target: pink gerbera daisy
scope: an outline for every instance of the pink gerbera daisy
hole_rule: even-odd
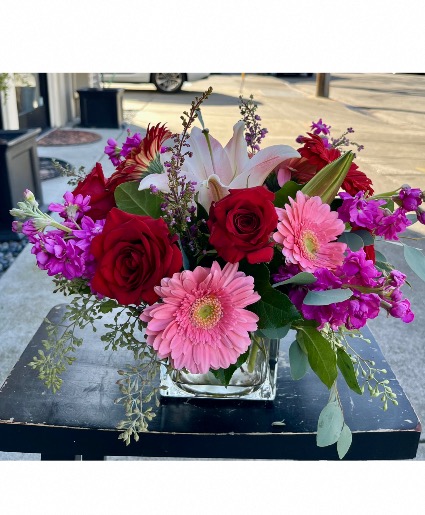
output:
[[[157,351],[159,358],[171,358],[174,368],[187,370],[192,373],[207,373],[209,369],[227,368],[236,362],[238,357],[247,350],[251,342],[249,332],[257,329],[258,316],[243,308],[258,301],[260,297],[254,290],[253,277],[246,275],[238,270],[238,263],[234,264],[227,263],[222,270],[216,261],[211,268],[197,267],[192,271],[186,270],[171,277],[162,279],[161,286],[155,287],[155,292],[162,298],[162,302],[147,307],[140,316],[141,320],[147,323],[147,342]]]
[[[329,205],[321,201],[319,196],[309,198],[299,190],[296,195],[296,201],[289,197],[290,205],[286,204],[284,209],[276,208],[280,222],[276,225],[278,232],[274,233],[273,237],[275,241],[283,246],[282,252],[287,262],[298,265],[302,271],[312,272],[318,268],[334,269],[343,263],[346,244],[332,241],[344,231],[345,225],[338,217],[337,212],[331,210]]]

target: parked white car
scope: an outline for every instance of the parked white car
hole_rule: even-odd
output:
[[[104,83],[112,82],[119,83],[151,83],[155,85],[158,90],[163,93],[176,93],[181,89],[185,81],[192,82],[200,80],[208,77],[210,73],[103,73],[102,75]]]

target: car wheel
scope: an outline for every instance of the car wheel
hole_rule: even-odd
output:
[[[185,80],[185,74],[179,73],[153,73],[152,76],[152,81],[154,85],[155,85],[159,92],[164,93],[174,93],[179,92]]]

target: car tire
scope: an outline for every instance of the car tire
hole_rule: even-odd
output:
[[[180,91],[184,82],[186,78],[185,74],[179,73],[153,73],[152,76],[152,82],[156,87],[159,92],[167,94],[175,93]]]

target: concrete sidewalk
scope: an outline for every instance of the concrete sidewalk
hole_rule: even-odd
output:
[[[258,102],[263,125],[270,131],[264,142],[264,147],[279,143],[298,147],[294,140],[297,135],[307,131],[312,121],[321,117],[335,129],[335,136],[349,126],[355,127],[358,138],[369,151],[356,160],[361,169],[371,177],[378,192],[388,190],[405,182],[425,190],[425,175],[416,171],[425,156],[417,156],[417,160],[406,166],[406,151],[402,147],[395,152],[392,141],[408,138],[410,142],[423,140],[423,132],[420,120],[411,129],[401,128],[390,121],[383,123],[347,107],[343,102],[326,99],[316,99],[313,95],[314,82],[308,80],[300,85],[268,76],[248,75],[243,85],[243,93],[245,97],[252,93]],[[65,297],[53,293],[53,284],[47,274],[36,267],[34,258],[28,245],[0,280],[0,379],[2,383],[52,306],[66,301]],[[237,75],[214,76],[188,86],[178,95],[161,95],[148,89],[142,91],[130,90],[125,93],[124,108],[129,130],[143,132],[149,123],[166,122],[171,131],[180,131],[180,114],[189,107],[192,99],[211,84],[215,90],[203,109],[203,118],[212,135],[224,145],[231,136],[233,126],[239,118],[238,97],[241,91],[241,77]],[[413,324],[407,325],[400,321],[381,315],[369,324],[421,421],[425,419],[425,353],[422,334],[425,320],[425,286],[405,265],[400,247],[388,243],[381,250],[396,267],[406,273],[414,289],[405,293],[411,300],[417,318]],[[112,173],[113,167],[103,152],[107,139],[111,137],[123,142],[126,136],[126,128],[120,129],[91,129],[103,137],[99,142],[84,145],[56,147],[38,147],[39,156],[61,159],[76,167],[83,166],[90,171],[96,161],[101,162],[107,176]],[[67,179],[61,177],[42,182],[45,203],[59,202],[67,188]],[[0,453],[0,460],[15,459],[39,459],[39,455],[23,455],[16,453]],[[412,237],[420,237],[424,235],[423,227],[416,224],[408,234]],[[420,444],[417,459],[425,460],[425,444]],[[423,241],[418,240],[413,245],[425,249]],[[374,154],[372,149],[377,143],[380,150]],[[388,409],[398,409],[390,405]]]

